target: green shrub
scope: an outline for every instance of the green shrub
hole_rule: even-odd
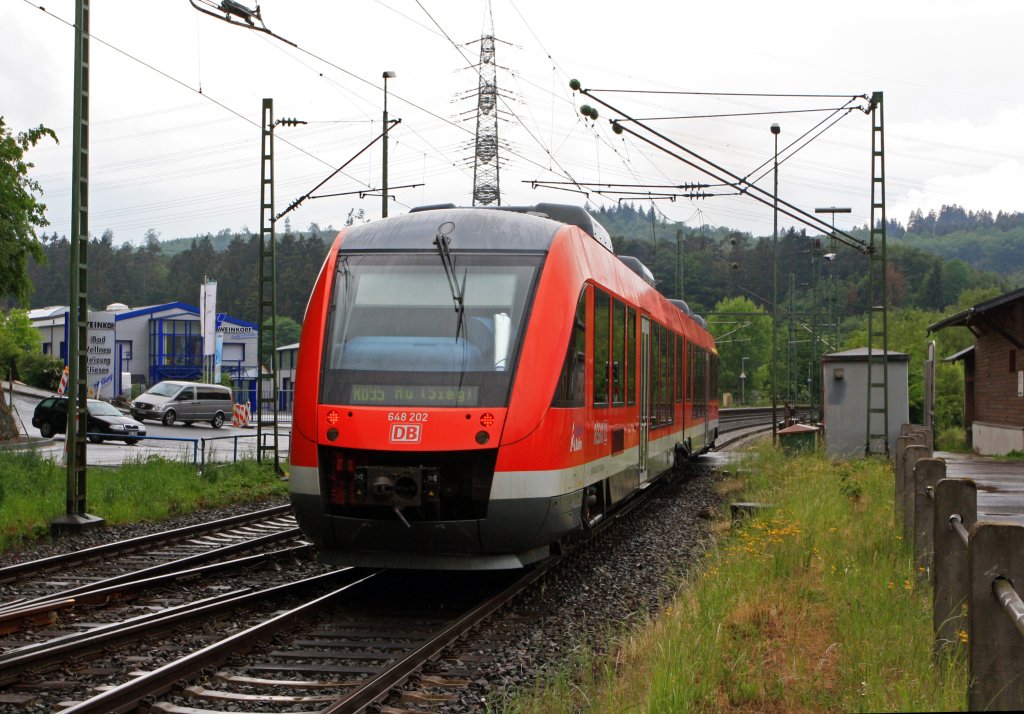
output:
[[[24,352],[17,358],[17,369],[22,380],[30,386],[51,391],[56,391],[59,385],[64,366],[62,360],[51,355],[43,354],[39,352]]]

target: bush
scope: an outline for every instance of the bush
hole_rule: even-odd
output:
[[[17,360],[17,367],[21,379],[30,386],[51,391],[56,391],[59,385],[64,366],[62,360],[53,356],[36,352],[21,353]]]

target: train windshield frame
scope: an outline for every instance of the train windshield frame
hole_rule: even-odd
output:
[[[337,261],[325,335],[320,390],[320,403],[360,406],[431,407],[499,407],[507,405],[510,388],[545,254],[451,251],[455,279],[451,281],[437,252],[341,252]]]

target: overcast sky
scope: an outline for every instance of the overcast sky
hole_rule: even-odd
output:
[[[597,123],[581,117],[577,108],[591,102],[568,89],[571,77],[590,89],[672,92],[863,95],[884,91],[888,216],[905,222],[911,210],[956,203],[970,209],[1024,211],[1024,101],[1019,48],[1024,2],[1005,0],[971,4],[946,0],[795,0],[669,1],[492,0],[499,87],[503,95],[501,198],[504,205],[556,201],[599,205],[616,199],[533,187],[529,181],[671,184],[710,181],[696,170],[627,135],[614,135],[607,120],[621,115],[601,106]],[[150,227],[164,239],[259,226],[260,112],[262,97],[273,97],[276,117],[296,117],[310,124],[276,129],[276,204],[278,212],[349,159],[381,131],[382,71],[397,73],[388,83],[389,113],[403,121],[391,132],[389,184],[424,184],[394,191],[391,215],[428,203],[471,204],[473,116],[480,34],[491,32],[485,4],[479,0],[264,0],[260,9],[268,27],[300,48],[201,14],[186,0],[92,2],[90,232],[113,231],[115,244],[140,241]],[[837,216],[837,228],[865,224],[869,217],[871,123],[868,115],[855,110],[790,158],[789,144],[828,116],[847,99],[600,92],[598,96],[633,118],[748,114],[704,119],[661,119],[650,123],[672,139],[771,192],[772,122],[780,123],[780,197],[808,211],[824,206],[851,207],[850,216]],[[60,146],[46,140],[30,152],[53,231],[69,233],[73,89],[73,0],[32,1],[4,0],[0,4],[0,113],[14,131],[43,124],[59,133]],[[772,210],[745,195],[655,202],[665,219],[732,227],[767,236],[772,231]],[[381,198],[350,196],[309,200],[289,216],[293,228],[341,226],[352,208],[379,218]],[[355,192],[380,186],[381,154],[379,142],[318,193]]]

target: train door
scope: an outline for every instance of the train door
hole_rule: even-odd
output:
[[[639,378],[640,398],[639,429],[639,452],[638,459],[639,475],[641,483],[647,480],[648,472],[648,444],[651,419],[650,388],[650,338],[651,330],[649,317],[641,316],[640,358],[639,362],[640,372]]]

